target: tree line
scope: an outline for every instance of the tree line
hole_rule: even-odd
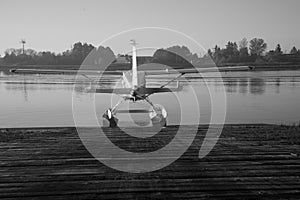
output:
[[[23,52],[23,49],[16,49],[12,48],[5,51],[5,55],[1,60],[6,64],[31,65],[80,65],[89,54],[94,50],[95,52],[109,54],[110,57],[115,57],[113,51],[108,47],[101,47],[97,48],[90,44],[78,42],[73,45],[71,49],[57,54],[53,52],[47,51],[37,52],[31,49],[25,49]]]
[[[279,62],[286,63],[300,63],[300,50],[294,46],[288,53],[283,53],[283,52],[279,43],[275,48],[270,50],[266,52],[267,47],[267,43],[263,39],[259,38],[254,38],[248,42],[246,38],[241,39],[238,43],[229,41],[223,49],[216,45],[213,49],[208,49],[208,55],[213,59],[215,63],[219,65],[233,63],[252,63],[256,64],[281,63]]]
[[[155,52],[153,56],[153,60],[161,62],[165,64],[175,63],[185,65],[187,65],[186,61],[196,66],[200,66],[213,64],[217,64],[218,66],[231,65],[241,65],[245,64],[258,65],[264,64],[268,65],[275,64],[300,64],[300,50],[294,46],[288,53],[283,53],[283,52],[279,43],[274,49],[267,51],[266,52],[267,46],[266,42],[260,38],[254,38],[248,42],[247,38],[243,38],[240,42],[233,42],[229,41],[223,49],[217,45],[213,48],[208,50],[206,54],[201,57],[197,54],[190,51],[187,47],[183,46],[174,46],[164,49],[160,49]],[[176,55],[180,55],[183,59],[180,58]]]
[[[254,38],[248,42],[247,38],[243,38],[240,42],[233,42],[229,41],[223,49],[217,45],[213,48],[209,49],[205,55],[200,56],[196,53],[192,53],[186,46],[181,46],[177,45],[164,49],[158,49],[151,58],[138,59],[149,62],[162,62],[166,64],[174,63],[181,64],[188,64],[187,61],[195,65],[200,65],[208,63],[212,61],[218,65],[241,64],[272,64],[277,63],[300,64],[300,50],[294,46],[288,53],[283,53],[283,52],[279,43],[274,49],[272,49],[266,52],[267,46],[266,42],[260,38]],[[4,56],[0,60],[0,64],[15,65],[81,65],[84,60],[87,56],[94,56],[94,59],[90,59],[90,63],[84,63],[93,65],[102,64],[108,65],[117,62],[119,56],[125,58],[130,62],[132,56],[126,55],[119,55],[116,57],[113,51],[108,47],[103,47],[101,46],[97,48],[90,44],[77,42],[70,49],[58,54],[48,51],[37,52],[31,49],[6,49]]]

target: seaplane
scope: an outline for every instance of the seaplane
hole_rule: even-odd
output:
[[[150,110],[135,110],[136,113],[148,112],[153,126],[167,127],[167,117],[168,115],[166,110],[161,104],[155,104],[150,100],[149,96],[157,93],[178,92],[183,90],[183,86],[180,86],[178,80],[186,74],[193,73],[203,73],[220,71],[219,72],[252,70],[255,69],[251,66],[212,67],[196,68],[190,63],[190,67],[180,68],[174,68],[164,65],[166,64],[154,63],[162,65],[160,70],[138,70],[139,67],[137,61],[137,44],[135,40],[130,40],[130,44],[132,45],[132,49],[131,70],[124,71],[82,70],[64,70],[42,69],[28,69],[16,68],[9,70],[13,73],[30,74],[78,74],[88,78],[87,74],[101,74],[103,77],[107,74],[120,75],[122,80],[122,87],[118,88],[98,88],[93,91],[96,93],[102,93],[117,94],[121,97],[117,104],[107,109],[103,115],[103,124],[104,124],[110,127],[117,127],[119,119],[117,117],[117,113],[124,113],[124,110],[118,112],[118,107],[125,101],[129,101],[134,103],[138,101],[146,101],[150,106]],[[161,85],[158,87],[146,87],[146,77],[149,75],[167,75],[169,74],[176,74],[176,76],[166,83]],[[173,81],[177,81],[177,88],[167,88]],[[185,59],[173,52],[168,52],[183,59]],[[133,112],[127,111],[133,114]]]

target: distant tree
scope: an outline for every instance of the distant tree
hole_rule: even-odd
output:
[[[204,56],[199,57],[199,62],[197,64],[198,67],[211,66],[215,66],[215,63],[213,59],[213,51],[210,49],[208,49],[206,54],[202,55]]]
[[[190,50],[185,46],[181,46],[177,45],[176,46],[172,46],[167,48],[167,49],[165,50],[170,51],[174,53],[178,54],[182,56],[185,56],[191,54]]]
[[[248,48],[248,42],[246,38],[244,38],[240,41],[239,42],[239,49]]]
[[[37,54],[37,52],[35,50],[31,49],[26,49],[24,52],[24,54],[29,56],[32,57],[36,56]]]
[[[248,47],[243,47],[245,48],[240,48],[239,50],[239,54],[240,62],[246,62],[249,56]]]
[[[297,54],[298,52],[297,48],[294,46],[293,47],[290,51],[290,54]]]
[[[165,49],[158,49],[153,55],[153,61],[156,62],[167,64],[168,63],[172,65],[177,64],[182,64],[188,66],[190,66],[190,64],[196,64],[200,62],[200,60],[197,54],[196,53],[192,53],[186,46],[182,46],[176,45],[177,46],[172,46]]]
[[[9,54],[7,55],[14,54],[16,56],[22,55],[23,54],[23,50],[21,49],[9,48],[11,49],[7,49],[5,52],[5,54]]]
[[[4,65],[4,63],[5,65],[4,60],[1,56],[0,54],[0,65]]]
[[[274,50],[271,50],[267,52],[265,56],[265,58],[266,58],[268,62],[272,62],[276,61],[276,55]]]
[[[250,54],[252,54],[250,55],[261,56],[266,49],[267,48],[267,44],[265,43],[263,39],[257,38],[253,38],[255,39],[250,40],[250,46],[249,44]]]
[[[108,47],[99,46],[97,50],[95,51],[90,55],[88,60],[95,62],[92,64],[96,64],[99,67],[103,69],[104,69],[110,65],[110,64],[114,62],[116,58],[114,52]],[[87,62],[86,64],[88,64]]]
[[[218,64],[222,62],[222,57],[221,48],[219,46],[215,45],[213,55],[212,59],[213,57],[214,62]]]
[[[174,53],[180,56],[185,59],[187,59],[185,60],[191,63],[197,63],[199,60],[199,58],[197,54],[196,53],[192,53],[188,48],[189,47],[183,46],[175,45],[177,46],[173,46],[166,49],[166,50]]]
[[[73,64],[81,64],[86,57],[95,47],[86,43],[82,44],[81,42],[78,42],[74,44],[73,47],[71,51],[71,56],[75,63]]]
[[[229,41],[226,46],[226,48],[222,50],[222,54],[225,59],[226,62],[233,62],[237,61],[238,55],[239,55],[238,46],[236,43],[237,42],[231,42]]]
[[[214,53],[220,53],[221,49],[219,46],[215,45],[214,49]]]
[[[236,42],[230,42],[230,40],[227,44],[225,49],[229,55],[238,55],[238,46]]]
[[[248,42],[246,38],[244,38],[240,41],[239,42],[239,62],[247,62],[248,60],[249,55],[248,48]]]
[[[211,49],[208,49],[207,54],[211,57],[213,57],[213,53],[212,53]]]
[[[276,56],[277,55],[280,55],[284,52],[282,52],[280,44],[277,44],[277,45],[274,52]]]
[[[18,62],[19,61],[18,57],[19,55],[17,51],[15,50],[17,49],[14,49],[10,48],[12,49],[7,49],[5,52],[5,54],[3,58],[4,62],[8,64],[13,64]]]
[[[39,61],[37,61],[43,65],[57,64],[56,63],[56,56],[53,52],[47,51],[43,51],[45,52],[41,52],[40,54]]]
[[[200,60],[197,54],[195,54],[191,53],[189,49],[187,47],[183,46],[180,46],[176,45],[178,46],[173,46],[166,49],[159,49],[154,52],[152,62],[157,63],[163,64],[175,67],[176,66],[180,65],[179,64],[186,67],[191,67],[192,65],[190,64],[197,64],[201,61]]]
[[[8,64],[22,64],[26,65],[31,64],[48,65],[53,64],[53,65],[57,64],[66,65],[80,65],[86,57],[95,47],[91,45],[86,43],[82,44],[81,42],[78,42],[73,45],[72,49],[56,55],[55,53],[49,51],[39,52],[34,51],[36,50],[28,49],[8,49],[5,51],[5,55],[3,58],[4,62]]]

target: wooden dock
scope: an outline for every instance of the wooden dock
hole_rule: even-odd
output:
[[[167,167],[154,172],[139,174],[125,173],[114,170],[104,165],[98,161],[85,149],[74,128],[44,128],[22,129],[0,129],[0,198],[7,199],[300,199],[300,126],[253,125],[226,125],[217,144],[207,157],[199,160],[197,156],[208,126],[200,126],[196,138],[186,153],[179,159]],[[110,130],[112,139],[123,141],[116,131]],[[136,143],[125,142],[121,143],[129,148],[135,148]],[[177,127],[169,127],[163,130],[171,135]]]

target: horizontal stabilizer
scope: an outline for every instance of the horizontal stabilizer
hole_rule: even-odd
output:
[[[142,109],[134,109],[132,110],[117,110],[114,112],[119,113],[146,113],[153,112],[148,110]]]

